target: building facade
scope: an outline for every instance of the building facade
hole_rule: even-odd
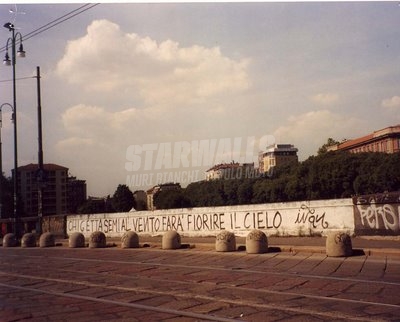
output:
[[[327,151],[348,151],[353,153],[370,152],[395,153],[400,152],[400,124],[395,126],[391,126],[374,132],[362,137],[355,139],[351,140],[347,140],[339,144],[329,147]]]
[[[43,164],[44,174],[44,182],[42,192],[42,216],[50,215],[67,214],[67,190],[68,168],[54,164]],[[39,191],[38,186],[39,168],[37,164],[29,164],[24,166],[18,167],[18,179],[17,183],[23,205],[25,216],[31,217],[39,215]]]
[[[278,166],[292,162],[298,162],[298,157],[297,155],[298,149],[293,146],[295,145],[287,144],[275,144],[267,147],[265,152],[261,152],[259,156],[259,169],[260,173],[264,174],[265,173],[269,173],[274,167]]]
[[[256,174],[255,172],[254,163],[242,163],[233,162],[229,163],[217,164],[206,171],[206,181],[216,180],[221,179],[235,179],[250,178],[254,178]]]
[[[157,192],[161,191],[172,190],[180,190],[182,189],[180,183],[163,183],[165,184],[160,184],[155,186],[151,188],[146,191],[147,197],[147,209],[150,210],[156,210],[156,208],[154,204],[154,196]]]

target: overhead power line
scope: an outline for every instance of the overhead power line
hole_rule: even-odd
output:
[[[91,3],[83,5],[82,6],[46,24],[27,34],[23,36],[22,37],[22,41],[25,41],[42,33],[78,15],[86,11],[91,9],[99,4],[100,3],[90,4]],[[0,48],[0,52],[4,52],[7,48],[7,46],[4,46]]]
[[[15,80],[22,80],[36,78],[36,76],[28,76],[24,77],[16,78]],[[0,80],[0,83],[8,82],[12,82],[13,80],[14,79],[8,79],[6,80]]]

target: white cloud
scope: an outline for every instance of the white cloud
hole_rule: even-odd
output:
[[[320,105],[325,105],[323,106],[331,105],[335,103],[339,100],[339,96],[337,94],[331,93],[319,93],[317,94],[312,96],[311,99],[311,100]]]
[[[208,48],[198,45],[183,47],[177,42],[170,40],[158,41],[132,33],[124,33],[118,25],[105,20],[95,20],[88,26],[86,35],[78,39],[69,41],[64,55],[57,65],[57,76],[76,86],[78,103],[66,109],[62,114],[61,119],[65,135],[56,145],[56,157],[73,169],[80,169],[90,184],[98,186],[100,181],[99,173],[107,169],[107,177],[116,184],[125,182],[127,174],[124,167],[127,148],[131,145],[206,138],[214,133],[234,127],[231,111],[238,104],[239,98],[250,86],[248,71],[249,59],[232,59],[223,54],[218,47]],[[102,187],[95,187],[98,192]]]
[[[123,33],[117,24],[104,20],[95,20],[87,29],[87,34],[81,38],[69,42],[64,56],[58,64],[57,69],[58,74],[70,82],[81,86],[88,91],[105,92],[115,91],[120,94],[129,89],[129,95],[139,94],[144,101],[151,104],[182,103],[194,102],[220,94],[224,95],[248,89],[251,84],[247,74],[249,59],[235,60],[223,55],[218,47],[208,48],[197,45],[189,47],[182,47],[176,42],[169,40],[158,42],[147,37],[142,37],[133,33]]]
[[[382,104],[381,102],[382,107],[389,108],[400,108],[400,96],[393,96],[393,97],[382,100]]]
[[[79,104],[68,109],[62,114],[62,119],[64,126],[68,133],[71,133],[75,135],[88,136],[94,133],[99,134],[107,129],[110,124],[112,116],[103,109],[99,107],[93,106],[87,106],[83,104]]]
[[[364,122],[346,115],[335,114],[328,110],[320,110],[316,111],[311,111],[304,114],[289,117],[286,125],[280,126],[274,133],[277,143],[287,143],[294,144],[299,150],[299,158],[304,159],[311,155],[315,155],[319,147],[325,143],[329,137],[339,140],[347,138],[352,138],[356,136],[368,133],[368,130],[362,130],[365,126]]]
[[[67,109],[62,115],[62,122],[66,132],[69,137],[75,138],[72,142],[81,143],[77,138],[81,138],[84,141],[88,139],[94,142],[101,142],[103,146],[111,145],[117,142],[119,147],[131,144],[133,140],[144,137],[155,138],[148,130],[148,123],[155,127],[159,127],[162,120],[162,111],[153,108],[143,109],[129,108],[119,111],[106,110],[104,107],[94,106],[82,104],[78,104]]]
[[[64,140],[59,141],[57,144],[57,148],[61,150],[63,150],[68,149],[72,147],[74,148],[78,146],[82,149],[82,148],[86,148],[94,145],[94,141],[92,139],[75,137],[71,137]]]

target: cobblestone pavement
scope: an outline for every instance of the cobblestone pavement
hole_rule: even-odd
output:
[[[400,321],[400,259],[386,256],[354,256],[346,258],[327,257],[321,253],[295,252],[281,252],[251,255],[243,251],[228,253],[218,253],[206,246],[175,250],[162,250],[157,246],[134,249],[121,249],[117,247],[98,249],[75,249],[64,247],[40,248],[0,248],[0,321],[215,321],[352,321]]]

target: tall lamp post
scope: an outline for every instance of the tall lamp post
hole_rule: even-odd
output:
[[[2,158],[2,140],[1,136],[2,120],[2,110],[3,106],[9,106],[13,112],[11,120],[14,121],[14,109],[12,105],[8,103],[3,103],[0,107],[0,219],[2,219],[2,209],[3,203],[2,205],[3,193],[3,170],[2,163],[3,165]]]
[[[40,235],[42,232],[42,228],[43,206],[43,190],[45,186],[45,177],[43,159],[42,135],[41,99],[40,78],[41,78],[40,73],[40,68],[41,67],[37,66],[37,72],[36,76],[37,80],[37,97],[38,105],[37,109],[38,121],[38,171],[37,175],[38,191],[38,218],[37,231]]]
[[[13,112],[14,120],[14,174],[13,178],[14,188],[14,234],[18,237],[19,233],[18,228],[18,205],[19,207],[18,198],[18,171],[17,173],[18,165],[17,135],[17,115],[16,92],[16,54],[19,57],[25,57],[25,52],[23,49],[22,40],[22,36],[20,32],[15,32],[15,26],[9,22],[3,25],[12,33],[11,37],[7,39],[5,59],[4,59],[3,63],[8,66],[12,65],[13,75],[13,100],[14,114]],[[16,43],[18,38],[19,40],[19,48],[16,53]],[[8,52],[8,50],[11,45],[11,55],[12,53],[11,61]]]

